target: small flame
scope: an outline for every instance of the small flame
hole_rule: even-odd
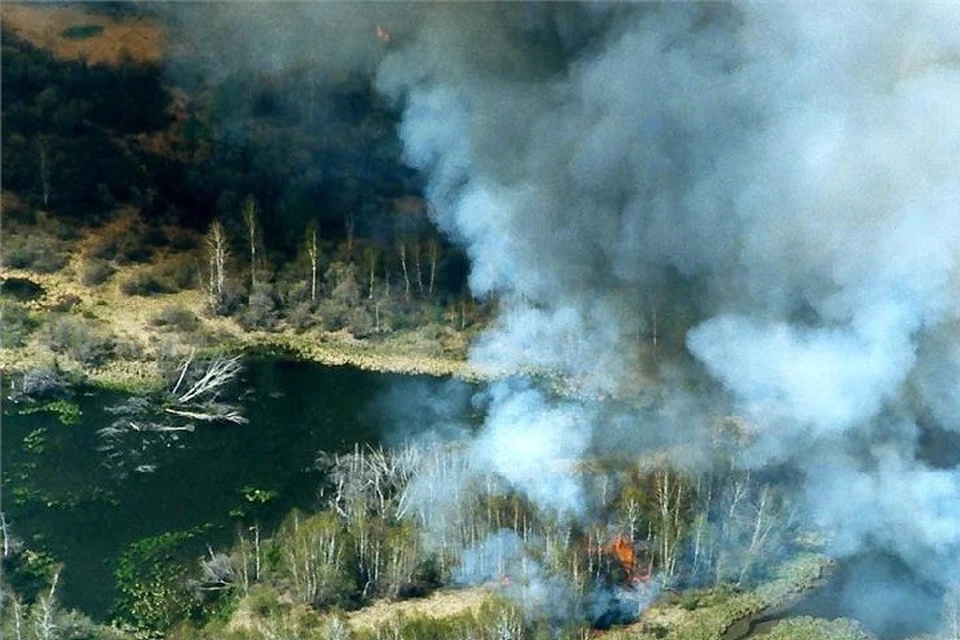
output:
[[[375,35],[378,40],[384,43],[389,43],[391,40],[391,36],[390,32],[386,28],[379,24],[375,24]]]

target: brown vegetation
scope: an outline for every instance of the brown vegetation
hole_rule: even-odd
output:
[[[2,10],[3,24],[37,47],[51,51],[57,57],[63,59],[85,59],[91,63],[119,64],[126,56],[140,62],[155,62],[162,58],[165,45],[165,35],[161,26],[154,21],[138,18],[124,18],[119,20],[100,14],[93,13],[76,6],[47,6],[39,4],[4,3]],[[103,27],[86,37],[70,37],[70,29],[79,27]]]

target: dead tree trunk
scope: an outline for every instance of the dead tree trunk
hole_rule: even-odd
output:
[[[44,136],[38,137],[38,152],[39,158],[42,199],[44,207],[48,207],[51,194],[51,176],[49,154],[49,146]]]
[[[439,243],[434,239],[432,239],[429,244],[430,270],[428,292],[428,294],[431,298],[433,295],[436,276],[437,265],[439,254]]]
[[[414,256],[416,280],[419,295],[422,299],[424,296],[424,289],[422,271],[422,261],[421,256],[422,252],[420,243],[419,241],[414,244]]]
[[[243,216],[244,222],[247,232],[250,256],[250,265],[251,295],[255,289],[257,284],[257,247],[260,241],[259,234],[259,228],[257,212],[257,205],[254,198],[251,196],[244,201],[243,210]]]
[[[225,231],[223,225],[216,219],[211,225],[207,238],[207,245],[209,265],[209,280],[208,291],[212,310],[219,311],[224,300],[225,266],[227,255],[227,244]]]
[[[318,234],[318,228],[316,224],[311,224],[308,231],[306,251],[310,262],[311,270],[310,288],[311,302],[315,302],[317,294],[317,279],[319,255]]]
[[[348,254],[352,253],[354,247],[355,237],[355,214],[352,211],[344,216],[344,221],[346,236],[346,242]]]
[[[405,243],[400,243],[399,248],[399,253],[405,287],[404,295],[407,302],[410,298],[410,281],[407,267],[406,252],[406,247]]]

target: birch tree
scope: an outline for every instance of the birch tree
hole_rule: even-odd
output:
[[[214,220],[210,227],[206,240],[209,268],[208,294],[211,309],[215,312],[219,312],[222,308],[224,298],[225,276],[225,269],[228,252],[226,232],[220,220]]]
[[[310,282],[310,295],[311,302],[315,302],[317,295],[318,268],[320,251],[319,248],[319,226],[315,221],[311,221],[307,228],[306,239],[306,251],[310,264],[311,271]]]
[[[379,260],[379,251],[374,247],[369,247],[364,250],[364,261],[368,278],[368,299],[373,299],[375,292],[375,276],[376,270]]]
[[[252,196],[248,196],[244,201],[242,210],[243,218],[246,230],[250,257],[250,266],[251,294],[256,289],[257,281],[257,277],[258,259],[257,254],[258,246],[262,240],[259,224],[258,207],[256,201]]]
[[[407,261],[406,244],[402,241],[399,245],[399,252],[400,262],[404,280],[404,292],[405,300],[409,302],[410,296],[410,280],[407,265]]]

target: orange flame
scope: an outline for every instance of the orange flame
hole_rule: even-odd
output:
[[[622,566],[628,577],[633,577],[636,563],[636,554],[633,546],[623,534],[618,534],[610,545],[609,550],[610,554],[616,558]]]

